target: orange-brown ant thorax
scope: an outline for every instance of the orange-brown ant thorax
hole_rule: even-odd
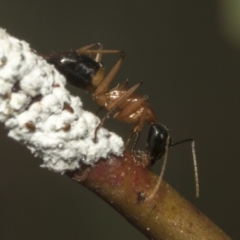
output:
[[[149,104],[147,110],[146,108],[146,112],[145,121],[149,124],[153,124],[157,121],[156,116],[154,111]]]
[[[126,90],[118,90],[115,88],[111,90],[107,93],[108,103],[108,105],[111,105],[115,103],[118,99],[126,93]],[[127,100],[123,101],[123,103],[118,105],[117,108],[118,109],[122,109],[124,104],[126,101]],[[106,107],[108,110],[108,106]]]
[[[106,94],[99,95],[95,95],[93,92],[92,97],[93,99],[99,106],[104,107],[107,109],[108,102],[108,98]]]

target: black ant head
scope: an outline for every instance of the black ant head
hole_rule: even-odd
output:
[[[190,138],[174,143],[172,143],[170,136],[166,127],[160,124],[152,124],[150,127],[147,140],[146,149],[147,156],[148,160],[148,164],[149,166],[153,165],[156,161],[164,157],[161,171],[158,182],[154,190],[149,197],[150,200],[153,196],[154,196],[160,185],[165,169],[167,160],[168,152],[169,147],[171,147],[187,142],[191,142],[194,170],[195,177],[196,193],[196,197],[200,196],[199,195],[199,182],[198,177],[197,162],[195,148],[195,144],[194,140]]]
[[[80,54],[75,51],[60,51],[62,52],[57,52],[50,55],[46,58],[47,62],[54,65],[60,73],[64,75],[69,83],[76,87],[87,90],[91,91],[91,90],[95,89],[102,80],[104,76],[104,72],[102,66],[102,64],[95,61],[89,56]]]
[[[169,135],[168,131],[166,127],[160,124],[152,124],[150,127],[148,134],[146,146],[146,151],[150,162],[150,166],[152,166],[156,161],[160,159],[165,155],[166,151],[166,150],[171,144],[171,139]]]

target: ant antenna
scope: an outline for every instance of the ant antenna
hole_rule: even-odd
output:
[[[170,147],[176,146],[176,145],[187,142],[191,142],[192,154],[194,170],[195,181],[196,195],[197,199],[199,196],[199,179],[198,174],[197,161],[195,147],[195,143],[194,139],[187,139],[174,143],[170,144]]]

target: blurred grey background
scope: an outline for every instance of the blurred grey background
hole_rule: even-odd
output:
[[[200,180],[200,199],[195,199],[194,178],[190,147],[187,143],[171,149],[165,177],[168,182],[225,231],[234,239],[239,239],[240,205],[239,183],[240,155],[239,150],[240,138],[240,2],[231,0],[173,1],[160,0],[156,1],[81,1],[53,1],[47,0],[35,1],[1,0],[0,26],[8,30],[12,35],[30,42],[32,47],[41,53],[49,53],[55,50],[74,49],[91,43],[100,42],[108,49],[124,49],[127,55],[122,67],[112,86],[129,78],[131,86],[142,80],[145,84],[139,89],[139,93],[148,95],[150,103],[156,111],[159,121],[169,127],[172,137],[177,141],[192,136],[196,141]],[[1,123],[0,131],[0,240],[56,239],[60,240],[71,239],[139,239],[147,239],[115,211],[92,193],[61,175],[40,168],[41,159],[36,159],[22,146],[7,137],[7,132]],[[110,120],[105,124],[109,129],[117,132],[126,139],[131,125]],[[89,95],[70,86],[71,93],[82,96],[86,109],[95,112],[98,108]],[[110,69],[117,56],[105,56],[103,60],[106,69]],[[147,127],[146,125],[139,148],[144,148]],[[160,166],[158,163],[154,170],[159,173]]]

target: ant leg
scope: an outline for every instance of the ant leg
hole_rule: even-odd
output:
[[[97,135],[97,131],[98,131],[100,127],[102,127],[107,118],[114,112],[119,105],[123,103],[126,99],[132,95],[132,93],[136,91],[138,87],[143,83],[141,82],[135,85],[131,88],[123,95],[120,97],[114,102],[110,104],[109,104],[107,109],[108,111],[106,115],[101,119],[101,121],[95,130],[95,133],[94,142],[96,142]]]
[[[119,53],[121,54],[119,59],[115,64],[96,89],[95,92],[94,96],[98,97],[97,96],[107,92],[109,86],[112,81],[116,75],[120,68],[123,62],[125,56],[125,52],[121,51],[113,52],[114,53]],[[104,52],[107,53],[113,53],[111,52]],[[107,51],[111,51],[109,50],[104,50]],[[104,51],[103,49],[102,51]]]
[[[104,54],[114,54],[123,53],[121,52],[125,53],[124,51],[120,50],[114,50],[102,49],[102,44],[93,44],[93,46],[99,46],[99,49],[87,49],[81,48],[76,50],[77,53],[82,54],[92,54],[96,53],[95,54],[99,53]],[[91,46],[90,44],[89,46]]]
[[[129,143],[131,139],[133,134],[135,133],[136,134],[136,138],[135,139],[132,147],[131,152],[134,153],[135,149],[140,137],[140,133],[142,129],[145,119],[146,115],[146,107],[144,107],[143,111],[137,124],[132,131],[131,131],[129,136],[126,142],[125,146],[127,146]],[[147,97],[143,100],[146,101],[147,101]]]
[[[85,53],[86,51],[96,47],[98,47],[98,50],[102,50],[103,49],[103,45],[101,43],[97,43],[95,44],[91,44],[83,47],[77,50],[76,49],[77,53]],[[97,62],[101,62],[102,54],[103,53],[98,53],[100,52],[96,53],[95,61]]]
[[[134,132],[136,133],[136,137],[134,143],[133,142],[132,152],[134,152],[137,144],[139,140],[140,134],[141,131],[146,117],[146,107],[144,107],[144,109],[142,113],[139,121],[137,125],[136,127],[135,125]]]
[[[97,53],[95,59],[96,62],[100,63],[102,59],[102,53]],[[101,44],[99,44],[98,50],[102,50],[103,49],[103,45]]]
[[[104,109],[103,105],[102,107],[101,105],[96,112],[95,115],[98,115],[100,111]]]
[[[111,92],[115,90],[119,90],[117,91],[121,90],[124,91],[125,90],[126,92],[126,88],[128,85],[128,79],[126,80],[122,83],[120,84],[118,83],[116,87],[115,87],[110,90]]]
[[[129,81],[127,78],[124,82],[117,87],[118,90],[124,90],[127,86]]]
[[[134,132],[134,130],[132,129],[129,134],[128,138],[125,144],[125,149],[127,147],[131,139]]]
[[[135,151],[135,149],[140,137],[140,131],[135,131],[136,137],[135,139],[131,150],[133,154]]]
[[[81,53],[87,50],[89,50],[93,48],[98,47],[98,49],[102,49],[102,46],[104,46],[100,43],[95,43],[93,44],[87,45],[76,50],[78,52],[76,53]]]

